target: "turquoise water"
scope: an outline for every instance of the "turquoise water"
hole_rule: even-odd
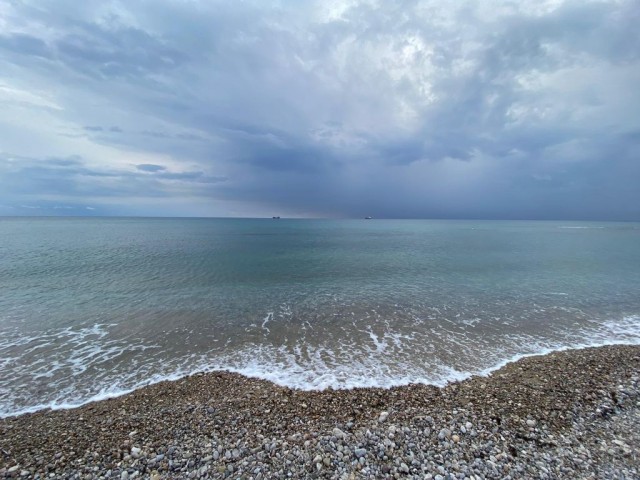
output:
[[[620,223],[359,220],[0,218],[0,416],[51,406],[68,406],[114,395],[166,378],[175,378],[199,370],[227,369],[304,389],[394,385],[415,382],[441,384],[473,374],[486,373],[509,359],[559,348],[616,343],[640,343],[640,224]]]

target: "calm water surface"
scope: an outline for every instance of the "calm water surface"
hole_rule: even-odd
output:
[[[412,382],[442,383],[489,370],[514,357],[561,348],[614,343],[640,343],[640,224],[624,223],[349,220],[0,218],[0,416],[51,406],[69,406],[119,393],[166,378],[175,378],[198,370],[227,369],[304,389],[394,385]]]

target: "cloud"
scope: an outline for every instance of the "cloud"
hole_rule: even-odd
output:
[[[408,1],[395,4],[373,0],[289,4],[149,1],[135,3],[62,0],[12,3],[1,12],[0,56],[5,74],[0,76],[0,131],[5,139],[1,205],[40,205],[45,198],[60,205],[87,205],[101,197],[100,214],[163,214],[170,199],[177,206],[171,214],[248,215],[276,211],[291,215],[507,218],[569,218],[640,219],[639,167],[640,133],[640,35],[637,28],[640,12],[635,1],[471,2]],[[78,163],[66,165],[55,162],[71,158]],[[27,158],[19,165],[7,158]]]
[[[22,209],[29,205],[39,209],[56,210],[69,209],[78,210],[86,209],[86,203],[96,203],[105,204],[99,213],[105,208],[109,208],[109,202],[124,203],[134,197],[138,199],[147,199],[147,203],[151,204],[159,199],[169,200],[176,196],[190,195],[206,197],[211,197],[210,186],[227,181],[226,177],[208,175],[201,171],[171,171],[160,165],[140,164],[132,168],[96,168],[87,164],[83,158],[73,157],[68,159],[15,157],[0,156],[0,191],[4,192],[4,204]]]
[[[149,172],[156,172],[166,170],[166,167],[160,165],[150,164],[139,164],[135,167],[139,170]]]

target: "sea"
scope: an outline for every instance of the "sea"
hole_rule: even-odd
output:
[[[484,375],[520,357],[564,349],[613,344],[640,344],[640,223],[516,221],[382,220],[83,218],[0,218],[0,417],[51,408],[66,408],[127,393],[142,386],[203,371],[226,370],[304,390],[394,386],[415,383],[442,385],[474,375]]]

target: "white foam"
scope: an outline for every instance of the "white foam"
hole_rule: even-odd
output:
[[[481,322],[481,319],[476,317],[477,318],[474,318],[462,320],[462,323],[467,326],[473,327],[477,324]]]
[[[387,346],[387,343],[383,340],[381,341],[379,337],[370,329],[369,328],[368,332],[371,339],[375,347],[376,351],[376,352],[380,353],[384,352]]]
[[[73,409],[96,401],[100,401],[119,397],[130,393],[143,387],[159,383],[163,381],[175,381],[197,372],[192,372],[178,371],[171,375],[160,375],[154,376],[146,381],[140,382],[129,388],[106,387],[99,390],[99,392],[86,398],[80,400],[72,401],[56,400],[7,412],[0,412],[0,418],[31,413],[46,409],[56,410]]]
[[[414,364],[397,365],[393,372],[378,356],[363,356],[359,358],[351,358],[351,364],[333,365],[329,364],[321,357],[329,352],[317,350],[311,355],[311,360],[304,366],[291,357],[279,362],[266,362],[258,356],[251,356],[242,367],[220,365],[217,369],[233,371],[249,377],[265,379],[280,385],[303,390],[344,389],[359,387],[379,387],[386,388],[414,383],[422,383],[442,386],[454,381],[460,381],[475,375],[487,375],[509,363],[528,356],[543,355],[554,351],[619,344],[640,344],[640,316],[625,317],[621,322],[606,322],[595,334],[593,339],[551,344],[534,341],[531,337],[523,336],[517,342],[520,346],[526,345],[530,351],[511,354],[496,361],[490,366],[478,370],[461,371],[449,366],[440,366],[428,375],[416,371]],[[379,349],[369,349],[369,354],[375,354]],[[495,357],[499,357],[500,352],[494,352]],[[404,370],[404,374],[397,373]]]
[[[359,387],[377,387],[386,388],[414,383],[430,384],[440,386],[476,375],[487,376],[511,362],[527,357],[547,354],[554,351],[619,344],[640,345],[640,315],[631,315],[616,321],[602,322],[580,331],[565,335],[564,340],[551,341],[530,335],[518,334],[506,336],[504,344],[484,343],[482,338],[467,336],[467,332],[439,331],[432,330],[431,342],[426,342],[423,338],[389,330],[381,336],[368,327],[361,332],[371,341],[356,343],[351,339],[338,337],[333,349],[303,341],[290,350],[284,346],[258,345],[224,356],[193,355],[171,366],[168,373],[150,373],[141,377],[141,372],[151,372],[154,367],[150,362],[143,362],[115,382],[107,375],[101,380],[110,387],[99,388],[93,393],[85,390],[81,395],[71,387],[60,391],[55,400],[22,408],[6,408],[0,412],[0,418],[49,408],[54,409],[74,408],[90,402],[121,396],[142,387],[166,380],[175,380],[197,372],[230,371],[254,378],[264,379],[279,385],[303,390],[348,389]],[[447,341],[469,355],[477,354],[486,364],[464,369],[450,365],[445,361],[430,364],[425,369],[415,362],[414,351],[419,344],[422,355],[428,355],[432,344]],[[118,353],[115,349],[100,347],[95,351],[84,345],[77,360],[83,358],[107,358]],[[48,367],[54,372],[64,367],[51,362]],[[264,322],[274,319],[271,313]],[[98,329],[96,334],[101,335],[103,330]]]
[[[563,229],[603,229],[606,227],[602,226],[560,226],[556,228]]]
[[[270,333],[270,329],[267,326],[267,325],[273,318],[274,313],[269,311],[263,320],[261,327],[263,329],[267,331],[267,333]]]
[[[14,377],[10,375],[0,377],[0,418],[15,414],[35,411],[45,408],[69,408],[102,398],[103,393],[109,396],[119,396],[140,386],[134,384],[125,390],[115,387],[108,389],[100,389],[98,393],[91,395],[75,391],[73,381],[69,387],[68,380],[80,376],[91,368],[100,371],[100,365],[117,358],[125,352],[140,352],[154,347],[149,345],[135,345],[129,341],[108,339],[109,329],[116,325],[108,324],[96,324],[87,327],[79,328],[65,328],[58,330],[50,330],[37,335],[7,335],[0,339],[0,357],[5,357],[2,363],[3,371],[12,373],[25,379],[35,386],[42,385],[49,389],[57,390],[56,398],[48,402],[16,409],[8,408],[5,400],[15,393],[23,396],[29,394],[14,385]],[[76,402],[67,400],[80,397]],[[46,350],[46,356],[39,350]],[[102,383],[100,378],[96,378],[97,382]]]

